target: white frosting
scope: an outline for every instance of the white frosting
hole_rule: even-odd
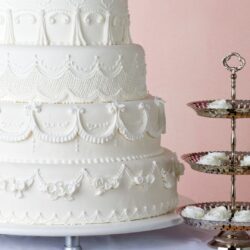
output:
[[[10,44],[23,45],[69,45],[73,46],[126,44],[131,43],[129,31],[129,17],[127,4],[127,0],[21,0],[1,0],[0,5],[0,43],[10,45]]]
[[[179,163],[175,154],[160,147],[160,135],[165,132],[165,117],[163,100],[150,98],[142,101],[136,101],[95,104],[36,104],[0,103],[0,149],[4,157],[1,158],[0,191],[2,204],[0,208],[0,223],[62,225],[74,225],[90,223],[102,223],[140,219],[160,215],[173,210],[178,204],[177,183],[179,176],[183,174],[183,165]]]
[[[202,219],[204,217],[205,213],[204,209],[203,209],[199,207],[193,206],[189,206],[185,208],[182,212],[182,216],[189,218],[198,219]]]
[[[146,73],[144,55],[143,49],[137,45],[129,45],[125,46],[97,47],[49,47],[45,48],[39,47],[25,47],[18,46],[12,47],[4,46],[0,47],[0,100],[19,102],[28,102],[33,101],[37,102],[58,103],[77,103],[98,101],[131,100],[143,98],[147,96],[146,81]]]
[[[213,102],[208,105],[208,108],[213,109],[232,109],[232,105],[231,104],[226,101],[228,100],[217,100]]]
[[[107,223],[142,219],[164,214],[175,209],[178,203],[177,182],[184,171],[183,165],[179,163],[176,155],[160,146],[161,134],[165,133],[165,116],[164,103],[161,99],[149,97],[146,86],[146,68],[144,51],[140,46],[131,44],[129,32],[129,18],[127,0],[1,0],[0,5],[0,70],[0,195],[1,199],[0,210],[0,223],[14,224],[65,225],[81,225],[89,223]]]
[[[241,211],[237,211],[234,216],[233,221],[236,222],[242,222],[247,223],[245,222],[249,223],[250,221],[250,210],[243,210]]]
[[[150,217],[163,214],[174,209],[178,202],[178,197],[176,189],[177,180],[183,172],[183,167],[177,160],[176,156],[168,150],[164,155],[143,160],[138,160],[130,161],[125,164],[120,163],[98,164],[93,164],[85,167],[80,165],[59,165],[53,166],[49,165],[25,164],[1,164],[1,180],[0,184],[5,183],[5,188],[0,189],[1,198],[0,215],[0,223],[32,224],[63,225],[125,221]],[[22,180],[26,182],[32,178],[28,185],[20,185],[15,189],[9,190],[10,179],[13,178]],[[23,194],[20,196],[12,195],[19,192]]]
[[[215,152],[211,153],[207,153],[209,154],[202,156],[198,162],[197,163],[199,164],[206,165],[219,166],[223,164],[223,162],[227,160],[227,157],[225,153]]]
[[[250,166],[250,155],[246,155],[246,157],[245,155],[242,161],[241,159],[241,164],[240,162],[241,166]]]
[[[230,210],[223,206],[217,207],[207,211],[199,207],[195,206],[187,206],[182,212],[182,216],[187,218],[198,219],[214,221],[229,221],[231,217],[232,214]]]
[[[207,213],[206,214],[203,218],[204,220],[217,221],[229,221],[229,220],[231,216],[231,211],[229,210],[227,210],[227,208],[223,206],[219,206],[221,207],[217,207],[212,209]]]

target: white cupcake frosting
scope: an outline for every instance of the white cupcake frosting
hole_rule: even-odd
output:
[[[241,211],[237,211],[234,216],[233,221],[236,222],[250,222],[250,210],[243,210]]]
[[[182,216],[185,217],[194,219],[198,219],[214,221],[229,221],[229,220],[231,217],[231,211],[226,208],[227,207],[222,206],[214,208],[209,211],[206,212],[205,210],[199,207],[195,206],[187,206],[182,212]]]
[[[207,165],[220,166],[223,162],[227,160],[227,157],[225,153],[217,152],[212,152],[214,153],[209,153],[206,155],[202,156],[198,162],[197,162],[198,164]]]
[[[199,219],[213,221],[223,221],[228,222],[232,216],[232,211],[224,206],[220,206],[212,209],[208,211],[206,211],[200,207],[196,206],[188,206],[181,213],[183,217],[194,219]],[[236,211],[232,220],[232,222],[249,223],[250,223],[250,210],[243,210],[241,211]]]
[[[221,206],[219,207],[218,207],[211,209],[208,213],[207,212],[203,218],[204,220],[219,221],[228,221],[230,219],[231,215],[231,211],[226,208],[227,207]]]
[[[243,159],[243,161],[242,159],[240,163],[241,165],[242,166],[250,166],[250,155],[246,155]]]
[[[208,108],[213,109],[232,109],[232,105],[228,102],[226,102],[228,101],[223,99],[221,100],[217,100],[213,102],[208,105]]]
[[[202,219],[204,217],[205,213],[204,209],[203,209],[199,207],[193,206],[189,206],[185,208],[182,212],[182,216],[189,218],[196,219]]]

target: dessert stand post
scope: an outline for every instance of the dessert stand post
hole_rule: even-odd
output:
[[[250,203],[246,202],[237,202],[236,195],[236,175],[250,175],[250,162],[246,164],[242,164],[242,162],[246,156],[250,156],[250,152],[236,152],[236,120],[239,118],[250,118],[250,101],[246,100],[236,100],[236,88],[237,72],[243,69],[246,63],[245,59],[237,53],[234,52],[224,58],[223,63],[226,69],[231,72],[231,100],[225,100],[225,106],[212,106],[216,102],[221,102],[217,100],[195,102],[188,104],[201,116],[211,118],[226,118],[231,120],[231,152],[203,152],[184,155],[183,158],[194,170],[211,174],[216,174],[231,175],[231,202],[217,202],[194,204],[193,206],[199,207],[203,209],[207,212],[222,205],[232,212],[231,218],[227,221],[196,219],[185,217],[182,213],[187,206],[179,209],[179,212],[187,224],[197,228],[212,230],[218,230],[221,232],[208,244],[213,248],[234,250],[243,249],[249,249],[250,245],[250,238],[247,231],[250,231],[250,222],[238,222],[233,219],[236,212],[244,210],[250,210]],[[219,153],[225,155],[225,160],[215,163],[201,163],[200,161],[202,157],[207,156],[212,153]],[[236,58],[239,62],[239,66],[230,66],[229,62],[232,58]]]

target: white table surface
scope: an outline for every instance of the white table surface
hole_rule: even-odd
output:
[[[181,225],[175,227],[162,230],[140,233],[123,235],[94,237],[82,237],[81,240],[83,250],[148,250],[204,250],[211,249],[206,244],[214,235],[216,233],[204,231],[198,231],[185,225]],[[22,237],[6,236],[2,235],[0,238],[0,249],[3,250],[63,250],[64,240],[63,238],[53,238],[31,237]]]

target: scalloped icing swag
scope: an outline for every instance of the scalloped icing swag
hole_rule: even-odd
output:
[[[63,134],[45,132],[39,125],[36,114],[42,112],[42,105],[31,104],[25,106],[27,118],[21,131],[18,131],[10,133],[0,129],[0,140],[6,142],[20,142],[28,139],[32,134],[39,140],[50,143],[65,143],[73,140],[78,136],[87,142],[94,144],[102,144],[107,143],[114,139],[118,133],[128,140],[131,141],[141,140],[147,134],[154,138],[160,137],[162,133],[165,133],[165,123],[164,102],[159,99],[155,99],[154,102],[158,110],[158,121],[159,127],[155,128],[152,124],[150,109],[150,105],[142,102],[138,105],[136,105],[132,108],[139,110],[141,113],[139,127],[131,129],[126,124],[125,118],[123,118],[122,114],[126,113],[126,104],[113,103],[106,105],[109,113],[113,116],[110,125],[106,127],[104,132],[94,134],[88,127],[83,120],[84,114],[89,111],[83,107],[76,106],[70,109],[73,119],[69,130]],[[138,122],[138,117],[131,122],[136,125]],[[129,124],[131,124],[130,120]]]

